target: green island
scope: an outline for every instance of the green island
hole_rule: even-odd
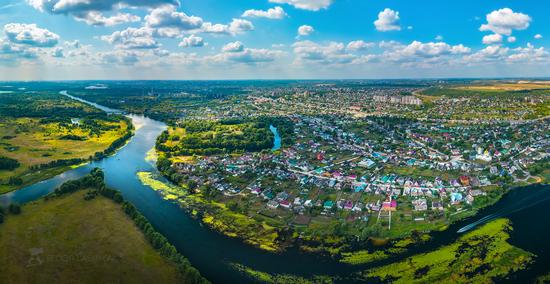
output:
[[[61,95],[45,92],[39,93],[0,94],[0,193],[5,193],[46,179],[61,173],[77,165],[112,154],[132,136],[133,128],[131,121],[126,117],[119,115],[109,115],[99,110]]]
[[[509,221],[505,219],[498,219],[460,237],[455,243],[440,248],[434,251],[413,256],[386,266],[374,268],[364,272],[364,276],[377,278],[394,283],[489,283],[496,279],[503,278],[512,272],[524,269],[532,261],[534,256],[530,253],[508,244],[509,233],[512,228]]]
[[[102,170],[94,169],[91,174],[80,179],[66,182],[52,193],[44,198],[22,206],[11,204],[8,210],[2,210],[0,229],[0,273],[13,283],[53,283],[58,281],[88,283],[141,283],[145,282],[166,283],[208,283],[164,237],[154,230],[150,223],[129,203],[116,191],[105,187]]]

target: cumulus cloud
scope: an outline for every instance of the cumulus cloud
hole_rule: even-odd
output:
[[[64,52],[63,48],[59,47],[57,47],[53,50],[52,55],[52,57],[58,58],[62,58],[66,56],[64,56]]]
[[[78,49],[79,48],[81,47],[81,44],[79,40],[75,40],[73,41],[65,41],[64,44],[65,46]]]
[[[273,3],[282,4],[286,4],[291,5],[298,9],[308,10],[313,11],[318,11],[322,9],[326,9],[332,4],[333,0],[269,0],[269,2]]]
[[[375,26],[378,31],[386,32],[387,31],[397,31],[401,30],[401,28],[399,22],[400,18],[399,16],[399,12],[386,8],[378,14],[378,18],[374,23]]]
[[[185,31],[198,29],[202,26],[203,22],[202,18],[194,16],[189,16],[185,13],[176,11],[176,6],[172,5],[164,5],[157,8],[153,9],[149,15],[145,16],[145,20],[146,26],[154,28],[173,28]]]
[[[241,42],[237,41],[236,42],[228,43],[222,47],[222,53],[216,55],[211,57],[206,58],[207,61],[220,62],[228,62],[228,61],[247,64],[253,64],[267,62],[271,62],[284,53],[282,51],[265,49],[260,49],[246,48]]]
[[[482,42],[484,44],[490,45],[495,44],[501,43],[503,38],[502,35],[498,34],[494,33],[496,34],[487,35],[483,37]]]
[[[516,42],[517,38],[516,40],[516,37],[512,36],[509,36],[507,39],[507,40],[509,43],[513,43]]]
[[[440,41],[442,41],[444,39],[443,36],[439,35],[438,34],[435,38],[435,40]]]
[[[271,8],[266,11],[262,10],[253,10],[255,9],[246,10],[242,15],[242,17],[255,17],[259,18],[278,19],[282,19],[286,17],[287,15],[283,9],[284,8],[282,8],[278,6],[277,7]]]
[[[19,45],[15,45],[14,43],[0,39],[0,62],[10,63],[11,64],[18,64],[20,59],[33,60],[39,57],[35,49]]]
[[[25,0],[30,5],[40,11],[54,14],[71,15],[77,20],[82,21],[91,25],[104,25],[109,26],[123,23],[139,21],[137,16],[125,13],[120,13],[110,16],[106,16],[102,13],[110,13],[125,7],[135,7],[154,8],[165,5],[174,5],[179,6],[179,0]]]
[[[532,19],[528,15],[521,13],[515,13],[512,9],[508,8],[504,8],[502,9],[496,10],[486,15],[487,23],[480,26],[479,31],[491,31],[497,34],[505,35],[510,36],[513,30],[524,30],[528,28]]]
[[[542,63],[546,63],[550,62],[550,55],[543,47],[535,48],[532,44],[528,43],[526,47],[522,48],[522,47],[517,48],[512,50],[514,53],[507,57],[507,61],[512,63],[519,62]]]
[[[192,35],[188,36],[190,37],[183,38],[181,42],[179,44],[180,47],[201,47],[205,45],[203,38],[198,36]]]
[[[471,52],[471,49],[461,44],[452,46],[446,43],[442,42],[433,42],[423,43],[418,41],[414,41],[399,51],[402,55],[411,56],[413,55],[423,57],[431,57],[444,55],[451,54],[463,54]]]
[[[46,29],[39,28],[36,24],[31,24],[9,23],[4,26],[4,32],[9,40],[14,43],[27,45],[39,47],[52,47],[56,45],[59,41],[59,37],[57,34],[53,33]]]
[[[110,11],[118,9],[121,7],[141,7],[152,8],[167,4],[179,5],[179,0],[26,0],[33,7],[41,11],[56,14],[78,14],[83,12],[96,11]]]
[[[354,51],[362,51],[375,46],[375,44],[373,43],[368,43],[362,40],[356,40],[358,41],[353,41],[349,42],[346,48],[347,50]]]
[[[124,23],[137,22],[141,20],[141,18],[137,16],[131,14],[125,13],[118,13],[115,15],[109,17],[105,17],[101,12],[95,11],[92,11],[85,13],[74,16],[77,21],[83,21],[89,25],[100,26],[112,26]]]
[[[160,45],[153,37],[155,30],[147,27],[143,27],[141,28],[128,28],[124,30],[120,31],[115,31],[110,35],[102,36],[101,39],[111,44],[116,44],[118,48],[129,49],[151,49],[158,48]]]
[[[202,25],[201,31],[206,33],[223,34],[227,34],[234,35],[241,34],[248,31],[254,30],[254,25],[250,21],[242,19],[233,19],[232,22],[227,25],[223,24],[214,24],[207,22]]]
[[[307,36],[311,34],[315,31],[313,27],[308,25],[303,25],[298,28],[298,35],[301,36]]]
[[[469,63],[494,62],[500,62],[505,59],[509,51],[509,48],[498,45],[490,45],[472,54],[467,55],[463,58],[464,62]]]
[[[404,66],[429,67],[437,65],[449,64],[451,61],[471,52],[471,49],[461,44],[457,45],[450,45],[444,42],[429,42],[425,43],[417,41],[414,41],[408,45],[404,45],[399,43],[388,43],[384,44],[387,50],[380,56],[387,62],[399,63]]]
[[[356,57],[353,55],[345,52],[345,45],[342,43],[334,42],[330,42],[324,45],[320,44],[310,41],[299,41],[294,43],[292,47],[295,55],[297,56],[297,63],[308,62],[313,62],[327,64],[344,64],[351,63]]]
[[[222,51],[225,52],[241,52],[244,50],[244,46],[240,41],[236,41],[227,44],[222,47]]]
[[[541,39],[544,37],[540,34],[536,34],[534,37],[534,39]]]
[[[117,50],[119,51],[99,52],[97,55],[100,63],[105,64],[109,66],[126,65],[133,65],[139,62],[140,54],[132,51],[127,51]]]

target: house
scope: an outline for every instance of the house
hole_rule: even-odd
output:
[[[349,200],[347,200],[346,202],[345,200],[344,206],[344,210],[352,210],[353,208],[353,202]]]
[[[419,199],[412,201],[412,205],[413,205],[415,211],[426,211],[427,209],[427,204],[426,199],[422,199],[424,198],[420,199]]]
[[[289,208],[291,207],[291,203],[290,202],[286,200],[283,200],[279,202],[280,206],[288,209]]]
[[[383,202],[382,207],[383,210],[388,211],[396,211],[397,207],[397,203],[396,200],[391,200],[393,201],[387,201]]]
[[[470,184],[470,180],[468,176],[463,175],[459,177],[460,184],[462,184],[464,186],[469,186]]]
[[[435,210],[440,210],[440,211],[444,210],[444,208],[442,202],[435,201],[433,202],[432,203],[432,209]]]
[[[274,209],[278,208],[279,204],[279,203],[274,200],[270,200],[267,204],[268,208],[273,209]]]
[[[334,206],[334,202],[330,200],[328,200],[324,202],[323,207],[326,209],[332,209]]]

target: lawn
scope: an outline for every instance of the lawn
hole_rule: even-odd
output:
[[[0,265],[0,273],[3,283],[57,283],[61,281],[67,283],[173,283],[182,282],[182,277],[174,264],[161,256],[148,242],[132,220],[127,217],[119,205],[109,199],[100,196],[88,201],[84,200],[85,190],[47,200],[41,200],[25,205],[20,215],[9,215],[0,227]]]

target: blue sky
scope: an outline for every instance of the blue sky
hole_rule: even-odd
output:
[[[3,0],[0,4],[0,68],[0,80],[147,79],[223,79],[396,78],[471,77],[550,77],[550,55],[548,50],[550,21],[546,14],[550,9],[550,2],[537,0],[491,1],[328,0],[63,0]]]

